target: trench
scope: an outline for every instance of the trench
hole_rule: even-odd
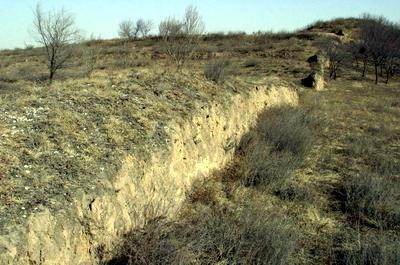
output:
[[[292,200],[292,193],[282,188],[297,168],[301,167],[312,146],[312,129],[307,114],[297,106],[281,105],[265,109],[257,116],[256,121],[246,133],[242,135],[234,149],[232,158],[224,167],[213,171],[202,179],[195,180],[185,194],[185,200],[172,220],[163,215],[153,216],[142,226],[127,233],[111,254],[102,253],[103,265],[155,264],[287,264],[295,251],[298,238],[292,218],[272,204],[271,195]]]
[[[167,149],[160,152],[153,153],[150,159],[145,161],[133,153],[125,158],[120,170],[111,183],[105,183],[105,190],[96,191],[96,197],[83,191],[78,193],[69,207],[55,213],[45,209],[30,216],[26,224],[19,226],[10,225],[8,234],[0,236],[1,246],[5,246],[0,257],[1,262],[13,264],[55,264],[62,260],[64,264],[98,264],[106,253],[111,253],[115,247],[130,231],[147,225],[149,221],[162,216],[169,220],[173,220],[185,201],[187,193],[196,181],[208,178],[216,170],[225,168],[232,160],[244,136],[256,122],[259,114],[267,108],[282,105],[297,105],[298,97],[294,89],[275,80],[263,80],[263,84],[252,87],[245,93],[234,93],[225,103],[215,102],[208,108],[200,108],[195,116],[190,121],[174,122],[166,126],[166,132],[169,136]]]

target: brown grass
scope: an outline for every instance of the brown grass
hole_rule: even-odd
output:
[[[110,264],[291,264],[395,264],[399,262],[399,243],[400,112],[398,78],[388,85],[372,85],[369,76],[363,81],[353,69],[347,69],[338,80],[329,84],[325,92],[302,91],[300,109],[275,109],[263,115],[253,131],[244,138],[230,167],[194,185],[187,195],[187,202],[175,221],[161,217],[149,220],[145,226],[129,233]],[[274,75],[297,84],[309,71],[306,59],[316,52],[312,41],[325,35],[318,34],[342,28],[347,29],[349,24],[357,24],[357,20],[339,20],[328,23],[315,23],[309,31],[251,36],[243,34],[217,34],[206,36],[187,67],[180,73],[174,72],[172,63],[163,56],[151,58],[159,50],[157,38],[151,38],[124,45],[118,40],[89,42],[89,47],[99,47],[99,55],[91,76],[87,78],[85,58],[77,56],[70,68],[62,71],[51,88],[42,82],[46,66],[40,49],[4,51],[0,53],[0,202],[1,222],[16,221],[24,214],[41,204],[52,208],[65,207],[63,203],[57,206],[53,201],[68,201],[70,195],[78,186],[89,190],[97,185],[95,180],[104,170],[112,175],[120,166],[120,158],[135,148],[163,148],[163,134],[158,131],[157,121],[190,116],[194,108],[193,98],[205,104],[213,97],[221,97],[239,88],[235,80],[243,82],[258,80],[261,76]],[[204,68],[208,61],[228,57],[237,68],[234,75],[222,86],[205,81]],[[210,79],[220,84],[226,78],[212,77],[215,72],[209,65]]]

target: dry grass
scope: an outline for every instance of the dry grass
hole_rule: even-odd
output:
[[[149,220],[144,227],[130,232],[111,264],[322,264],[399,264],[399,243],[400,112],[398,79],[388,86],[371,84],[370,77],[360,81],[358,74],[346,68],[346,73],[322,92],[306,91],[301,93],[301,109],[274,109],[262,116],[252,133],[244,137],[231,166],[204,181],[194,184],[187,197],[187,205],[180,211],[178,220],[167,220],[162,217]],[[159,122],[192,115],[196,103],[207,104],[213,97],[222,97],[242,87],[234,80],[251,81],[266,75],[277,75],[286,80],[297,82],[310,71],[305,59],[316,52],[312,41],[323,36],[320,32],[329,32],[358,21],[337,20],[329,24],[315,23],[310,31],[252,36],[239,33],[210,35],[205,37],[186,69],[176,74],[169,60],[157,55],[160,49],[156,37],[124,45],[117,40],[91,42],[87,46],[98,48],[99,55],[90,78],[86,77],[87,65],[84,58],[76,57],[70,68],[62,71],[51,88],[42,82],[46,69],[40,49],[5,51],[0,53],[0,196],[0,223],[15,221],[41,205],[56,209],[63,207],[77,188],[96,189],[98,176],[110,176],[120,167],[120,158],[133,150],[146,156],[151,148],[163,148],[165,135]],[[213,65],[205,66],[210,59],[216,61],[227,56],[238,69],[224,86],[205,81],[204,67],[208,78],[221,85],[225,79]]]
[[[301,110],[293,107],[288,106],[270,109],[260,116],[254,135],[248,136],[252,139],[245,138],[240,148],[243,153],[243,162],[240,167],[240,174],[242,175],[244,183],[251,186],[260,185],[269,185],[273,182],[283,183],[286,179],[290,177],[294,170],[301,165],[305,157],[312,147],[313,135],[305,113]]]
[[[223,97],[230,90],[222,89],[218,90],[201,75],[164,73],[154,69],[150,71],[136,72],[125,70],[110,78],[107,73],[95,72],[92,78],[81,78],[63,81],[57,80],[51,87],[29,81],[19,81],[2,89],[0,101],[0,134],[2,138],[0,145],[0,156],[2,176],[2,185],[0,189],[0,200],[1,224],[6,223],[10,218],[23,219],[24,214],[33,211],[40,205],[56,209],[63,206],[65,200],[69,200],[77,189],[92,190],[102,184],[97,181],[99,176],[112,177],[119,168],[122,159],[129,153],[136,152],[145,160],[151,150],[162,149],[166,141],[164,134],[159,131],[159,121],[166,121],[179,117],[189,117],[195,110],[195,104],[205,105],[214,97]]]
[[[290,255],[295,249],[297,236],[291,225],[291,221],[280,215],[276,209],[265,210],[261,208],[255,208],[256,205],[251,205],[243,209],[237,208],[228,213],[201,205],[193,205],[195,211],[189,210],[181,218],[179,222],[167,223],[160,220],[155,220],[151,222],[141,230],[135,231],[126,236],[125,243],[120,251],[121,255],[107,264],[214,264],[218,263],[227,264],[286,264],[289,260]]]
[[[229,77],[232,73],[232,66],[231,62],[227,59],[222,59],[213,63],[205,65],[204,70],[204,74],[206,78],[218,84],[221,84],[225,82]]]

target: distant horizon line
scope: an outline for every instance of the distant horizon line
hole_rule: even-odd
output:
[[[283,33],[295,33],[300,31],[305,30],[313,25],[317,24],[319,22],[333,22],[337,20],[356,19],[361,19],[362,13],[357,17],[353,16],[345,17],[334,17],[326,20],[322,19],[318,19],[313,22],[307,24],[299,27],[295,29],[281,29],[273,30],[275,29],[265,30],[252,31],[240,30],[241,29],[235,30],[215,30],[203,33],[202,36],[205,36],[213,34],[221,34],[229,36],[230,35],[239,34],[250,35],[254,35],[258,33],[270,33],[274,34]],[[117,36],[109,38],[103,38],[100,33],[97,37],[94,33],[90,33],[89,37],[83,37],[82,41],[74,43],[83,43],[93,41],[112,41],[122,39]],[[24,47],[18,46],[7,48],[0,48],[0,52],[16,50],[24,50],[34,48],[40,48],[43,46],[38,46],[31,44],[25,43]],[[154,38],[160,36],[157,34],[150,34],[144,38],[139,38],[135,40],[144,40],[148,38]],[[80,30],[83,32],[85,30]]]

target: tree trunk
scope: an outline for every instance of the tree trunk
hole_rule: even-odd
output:
[[[378,84],[378,66],[375,62],[375,84]]]
[[[364,59],[363,65],[364,63],[363,68],[362,77],[364,78],[366,76],[367,64],[365,60]]]
[[[53,80],[55,72],[52,70],[50,70],[49,79],[49,83],[51,84]]]
[[[388,69],[386,69],[386,79],[385,83],[388,84],[390,76],[390,72],[391,72],[390,68]]]

